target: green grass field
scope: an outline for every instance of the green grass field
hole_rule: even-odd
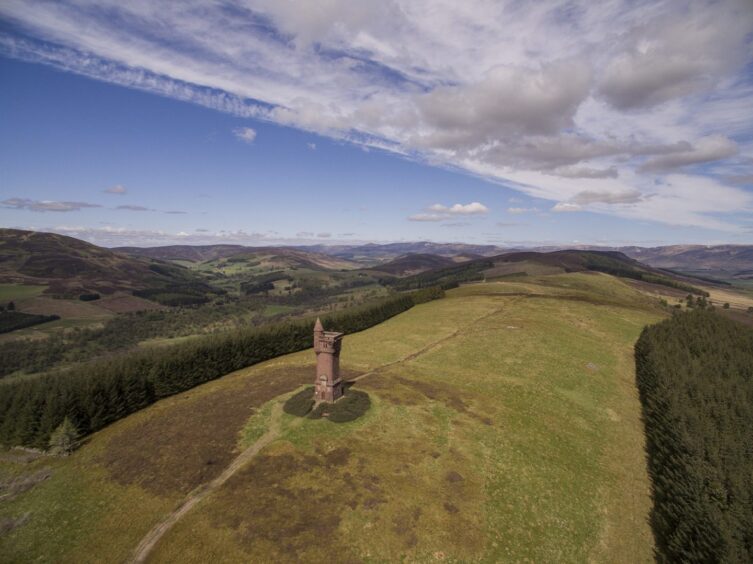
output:
[[[187,497],[218,477],[241,452],[274,428],[275,438],[182,517],[157,543],[149,562],[220,562],[423,561],[652,562],[652,536],[647,520],[651,503],[643,449],[643,436],[631,349],[643,326],[664,316],[654,299],[608,275],[580,273],[461,286],[441,300],[424,304],[366,331],[345,337],[341,363],[348,377],[363,375],[354,386],[370,394],[372,408],[355,422],[340,424],[279,414],[279,404],[313,379],[313,352],[304,351],[237,372],[180,395],[168,398],[99,432],[72,456],[20,462],[11,452],[0,463],[0,480],[6,484],[47,467],[52,476],[14,497],[0,501],[0,524],[26,517],[25,522],[0,536],[0,560],[11,562],[46,561],[73,562],[127,561],[140,540]]]
[[[5,305],[10,301],[14,301],[17,306],[24,301],[39,296],[48,286],[40,285],[8,284],[0,284],[0,304]]]

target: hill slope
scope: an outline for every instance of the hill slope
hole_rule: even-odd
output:
[[[199,262],[218,259],[253,250],[252,248],[241,245],[172,245],[168,246],[148,247],[116,247],[112,249],[113,251],[133,256],[140,256],[163,260],[181,260]]]
[[[165,262],[127,256],[74,238],[56,234],[8,229],[0,229],[0,283],[17,283],[49,286],[45,293],[61,296],[73,297],[86,292],[100,292],[106,294],[119,290],[146,290],[178,285],[192,285],[204,291],[210,290],[202,278],[186,269]]]
[[[493,245],[477,245],[458,243],[436,243],[423,241],[423,242],[354,245],[320,245],[305,247],[301,246],[296,248],[324,253],[355,261],[374,264],[389,261],[407,254],[427,254],[447,257],[476,255],[483,256],[490,256],[500,253],[500,248]]]
[[[492,279],[508,276],[552,274],[589,271],[602,272],[626,278],[673,287],[687,292],[704,294],[705,291],[692,285],[693,281],[651,268],[617,251],[599,251],[566,250],[550,252],[539,252],[531,251],[510,253],[468,261],[464,263],[432,270],[389,282],[395,289],[412,289],[441,284],[446,286],[464,282]]]
[[[233,263],[248,262],[266,262],[270,263],[268,268],[282,270],[295,267],[300,268],[325,269],[355,269],[361,265],[333,255],[302,248],[278,247],[250,247],[239,245],[211,245],[201,246],[177,245],[158,247],[119,247],[112,250],[136,257],[146,257],[168,261],[186,261],[198,263],[212,263],[219,265],[229,262]]]
[[[437,255],[427,254],[407,254],[386,263],[374,267],[374,270],[397,276],[402,276],[416,274],[427,271],[450,266],[456,264],[452,258]]]
[[[232,475],[176,521],[149,557],[154,562],[253,561],[553,561],[652,562],[652,539],[647,520],[650,500],[631,348],[643,325],[662,316],[646,297],[611,276],[579,273],[468,286],[451,291],[446,299],[423,304],[365,332],[345,336],[341,361],[348,378],[363,375],[354,386],[370,395],[372,407],[361,419],[345,424],[295,418],[274,407],[312,379],[313,353],[308,350],[245,369],[164,401],[107,427],[70,457],[0,460],[0,471],[26,481],[27,489],[0,504],[0,514],[13,530],[0,537],[0,552],[6,560],[80,562],[95,554],[104,561],[126,561],[149,531],[230,467]],[[319,543],[322,536],[348,540],[340,543]]]
[[[654,267],[663,268],[698,274],[705,273],[723,278],[753,279],[753,245],[723,245],[711,246],[689,245],[677,245],[653,248],[627,247],[621,250],[629,256]]]

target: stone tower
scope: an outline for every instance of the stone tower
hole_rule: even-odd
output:
[[[343,395],[343,386],[339,371],[339,358],[343,334],[330,331],[325,331],[319,319],[317,319],[314,329],[314,349],[317,359],[315,389],[315,401],[320,402],[334,402]]]

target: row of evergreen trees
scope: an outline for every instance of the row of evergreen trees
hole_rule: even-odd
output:
[[[636,370],[646,430],[649,468],[653,484],[654,503],[652,521],[659,561],[676,562],[753,562],[753,329],[708,310],[699,309],[685,313],[677,313],[672,318],[645,329],[635,347]]]
[[[479,259],[456,265],[424,272],[403,278],[383,279],[379,282],[398,291],[411,290],[439,286],[448,289],[456,287],[463,282],[477,281],[484,279],[483,271],[493,267],[495,263],[491,260]]]
[[[43,315],[24,313],[12,310],[7,311],[0,311],[0,333],[5,333],[60,319],[58,315]]]
[[[11,380],[0,384],[0,444],[47,448],[52,432],[68,417],[81,435],[89,434],[160,399],[183,391],[238,369],[282,355],[302,350],[311,346],[313,321],[309,319],[272,325],[261,328],[236,330],[163,348],[149,349],[95,361],[69,369],[32,378]],[[326,327],[349,333],[363,330],[407,310],[417,303],[443,296],[441,290],[417,294],[406,294],[328,315],[322,319]]]

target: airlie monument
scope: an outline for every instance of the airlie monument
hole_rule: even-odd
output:
[[[339,369],[339,358],[343,333],[325,331],[318,317],[314,329],[314,350],[317,358],[315,388],[315,402],[333,402],[343,396],[343,385]]]

